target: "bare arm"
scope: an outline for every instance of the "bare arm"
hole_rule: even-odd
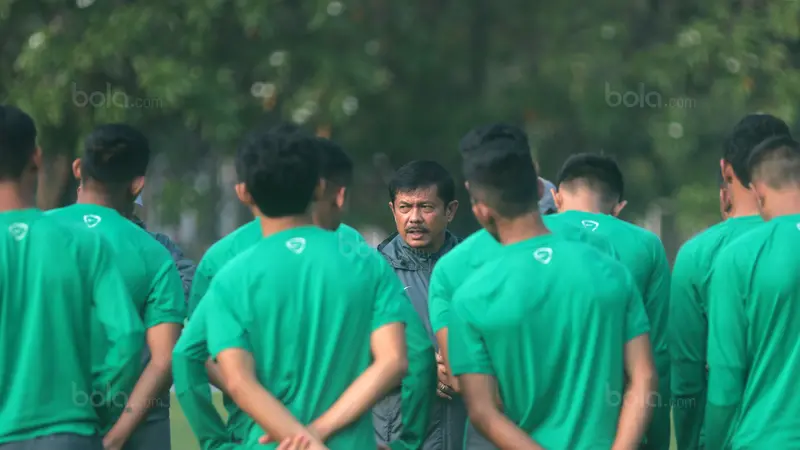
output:
[[[237,405],[271,436],[279,442],[300,435],[307,435],[308,431],[303,426],[281,402],[263,388],[255,376],[254,361],[252,355],[243,349],[231,348],[220,352],[217,356],[218,365],[227,391]]]
[[[214,360],[210,358],[206,361],[205,365],[209,380],[212,385],[227,395],[227,394],[220,370],[217,364],[213,361]]]
[[[462,390],[462,395],[465,399],[470,419],[473,424],[482,434],[501,450],[545,450],[534,441],[531,437],[512,422],[498,409],[496,402],[496,395],[498,388],[495,377],[483,374],[464,374],[459,377]]]
[[[611,450],[625,450],[636,449],[641,441],[650,420],[653,406],[651,401],[652,395],[657,391],[658,383],[648,334],[642,334],[627,342],[625,346],[625,369],[629,380],[625,394],[619,421],[616,439]]]
[[[175,323],[162,323],[149,328],[146,332],[146,341],[151,354],[151,358],[141,375],[129,397],[123,412],[106,436],[107,441],[122,444],[128,439],[158,400],[158,396],[172,385],[172,360],[173,350],[180,335],[182,325]]]
[[[360,417],[366,412],[392,388],[399,385],[407,370],[408,365],[406,352],[405,333],[405,325],[399,321],[382,326],[371,333],[371,346],[373,357],[373,362],[345,391],[329,409],[310,426],[325,440]]]

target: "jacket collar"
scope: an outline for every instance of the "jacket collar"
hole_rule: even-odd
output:
[[[395,269],[415,270],[432,269],[433,265],[445,254],[454,248],[461,240],[447,229],[445,239],[443,246],[435,253],[428,252],[410,247],[397,232],[393,233],[378,245],[377,249],[389,262]]]

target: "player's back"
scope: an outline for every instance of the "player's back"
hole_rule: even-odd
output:
[[[746,383],[737,421],[731,441],[734,449],[779,447],[784,448],[800,448],[800,399],[792,393],[797,389],[797,375],[800,371],[800,279],[800,214],[775,218],[750,232],[743,234],[726,248],[720,256],[720,264],[725,264],[724,259],[732,259],[740,279],[725,280],[742,286],[746,327],[742,331],[746,348]],[[721,336],[722,341],[729,340],[729,336]],[[713,357],[719,361],[719,354]]]
[[[455,295],[453,320],[463,321],[481,337],[489,356],[487,363],[498,380],[505,414],[545,448],[556,450],[610,448],[614,440],[624,388],[624,346],[628,340],[649,330],[639,295],[628,272],[621,264],[589,245],[555,235],[546,235],[508,246],[503,256],[485,265]],[[451,361],[454,373],[485,372],[479,367],[461,367],[455,354],[476,352],[455,349],[453,325],[451,329]],[[479,351],[472,357],[476,361],[484,360]]]
[[[315,227],[307,226],[284,231],[267,237],[227,264],[215,278],[209,291],[209,301],[226,304],[243,321],[248,343],[256,362],[256,369],[260,382],[303,423],[309,423],[327,410],[344,391],[367,367],[371,360],[370,339],[373,328],[381,325],[382,307],[379,301],[381,286],[388,283],[402,301],[402,286],[377,252],[366,255],[340,252],[338,234]],[[357,423],[337,434],[326,443],[332,450],[343,449],[368,448],[375,445],[370,414],[365,414]],[[209,315],[209,346],[215,354],[215,320]],[[247,442],[255,442],[261,433],[259,427],[252,427]]]
[[[0,360],[0,383],[3,387],[3,395],[0,401],[0,443],[28,439],[55,433],[96,434],[98,418],[91,402],[92,383],[91,370],[91,317],[93,292],[88,270],[92,262],[92,251],[99,246],[99,239],[63,225],[35,209],[0,213]]]

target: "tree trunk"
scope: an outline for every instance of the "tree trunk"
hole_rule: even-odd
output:
[[[71,168],[72,158],[63,154],[56,154],[47,156],[43,158],[43,166],[40,170],[38,181],[36,201],[38,209],[45,210],[57,208],[74,202],[76,195],[76,190],[71,188],[76,187]]]

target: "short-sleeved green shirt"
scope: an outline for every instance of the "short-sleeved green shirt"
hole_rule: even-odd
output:
[[[800,442],[800,398],[794,394],[798,386],[797,375],[800,371],[800,260],[800,214],[777,217],[743,234],[720,252],[715,263],[709,298],[709,315],[708,359],[709,371],[708,396],[709,414],[706,423],[707,447],[713,448],[727,441],[726,448],[743,449],[796,448]],[[711,419],[711,407],[730,408],[732,423],[722,423]]]
[[[65,223],[95,232],[104,237],[114,252],[114,262],[122,274],[138,313],[146,329],[165,323],[183,324],[186,316],[186,303],[181,278],[169,251],[165,248],[146,231],[121,215],[115,210],[95,204],[76,204],[62,208],[48,211],[48,215]],[[148,415],[152,419],[169,417],[169,392],[165,389]],[[96,341],[96,363],[101,365],[104,352],[102,342]],[[145,356],[145,361],[149,360],[149,351]],[[117,413],[121,413],[123,404]]]
[[[97,234],[63,224],[35,209],[0,212],[0,336],[0,384],[4,392],[0,404],[0,444],[26,440],[59,433],[95,435],[113,407],[124,407],[126,396],[138,377],[144,330],[107,242]],[[98,334],[93,333],[93,317],[97,322],[107,349],[100,370],[93,373],[93,351]]]
[[[450,363],[454,374],[487,374],[497,378],[506,416],[545,448],[610,448],[615,438],[625,384],[624,363],[624,347],[629,340],[648,332],[649,326],[640,295],[628,270],[620,263],[589,245],[553,234],[549,234],[507,246],[502,257],[486,264],[458,289],[454,295],[449,336]]]
[[[236,348],[247,350],[253,355],[260,383],[288,408],[301,423],[309,423],[329,409],[349,385],[367,368],[371,361],[370,338],[373,331],[390,323],[405,322],[400,302],[408,302],[402,285],[386,261],[376,252],[364,255],[344,254],[339,249],[339,235],[313,226],[305,226],[284,231],[267,237],[227,264],[214,279],[204,301],[209,303],[206,318],[208,348],[214,358],[227,349]],[[348,450],[375,446],[371,414],[367,413],[351,426],[336,434],[326,444],[331,450]],[[246,439],[247,444],[255,444],[261,433],[255,426]]]

